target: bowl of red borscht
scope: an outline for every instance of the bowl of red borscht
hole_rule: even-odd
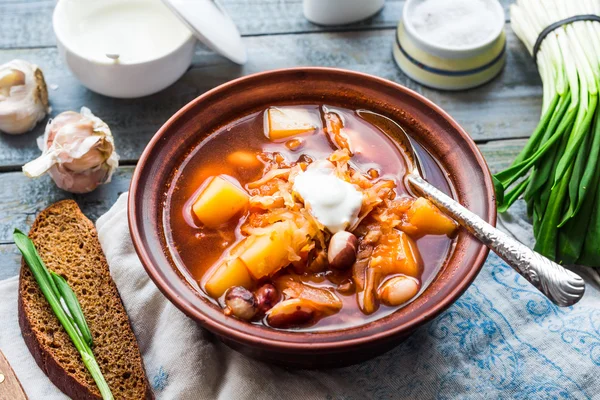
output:
[[[415,139],[429,181],[493,225],[496,213],[491,176],[481,153],[465,131],[443,110],[419,94],[393,82],[357,72],[326,68],[297,68],[262,72],[226,83],[189,102],[160,128],[145,150],[132,178],[128,211],[132,240],[144,267],[163,294],[181,310],[233,348],[249,356],[288,366],[318,369],[356,363],[387,351],[453,303],[473,281],[488,255],[487,249],[427,200],[416,196],[403,180],[409,162],[405,151],[391,132],[367,116],[376,113],[395,120]]]

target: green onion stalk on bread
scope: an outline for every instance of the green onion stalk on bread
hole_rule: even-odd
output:
[[[15,243],[21,252],[39,287],[54,313],[69,336],[81,356],[82,360],[96,383],[104,400],[109,400],[114,398],[96,360],[92,350],[93,342],[90,330],[84,316],[79,302],[75,294],[63,277],[47,269],[43,261],[39,255],[33,243],[29,237],[16,228],[13,234]]]

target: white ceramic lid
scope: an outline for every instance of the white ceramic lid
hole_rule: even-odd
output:
[[[218,4],[211,0],[162,0],[166,5],[184,22],[197,38],[213,50],[226,57],[237,64],[244,64],[247,60],[247,53],[239,32],[235,24],[222,8]]]

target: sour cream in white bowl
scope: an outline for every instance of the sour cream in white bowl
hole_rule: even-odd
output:
[[[112,97],[133,98],[153,94],[169,86],[182,76],[191,65],[197,37],[210,47],[234,61],[241,64],[246,61],[246,54],[239,32],[229,17],[211,0],[107,0],[59,0],[53,13],[53,25],[59,51],[73,74],[83,85],[95,92]]]
[[[59,50],[70,70],[81,83],[93,91],[107,96],[124,98],[139,97],[155,93],[174,83],[190,66],[196,40],[187,27],[158,0],[115,0],[87,1],[59,0],[54,12],[53,24]]]

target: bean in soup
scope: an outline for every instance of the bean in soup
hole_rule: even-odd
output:
[[[318,331],[354,327],[385,316],[414,300],[435,276],[451,252],[457,225],[426,199],[413,197],[403,183],[406,167],[403,151],[383,129],[369,123],[352,110],[324,105],[284,105],[248,115],[214,132],[191,151],[174,176],[166,195],[163,219],[169,250],[177,266],[199,291],[233,317],[274,328]],[[440,166],[426,151],[422,152],[429,180],[451,195],[451,189]]]

